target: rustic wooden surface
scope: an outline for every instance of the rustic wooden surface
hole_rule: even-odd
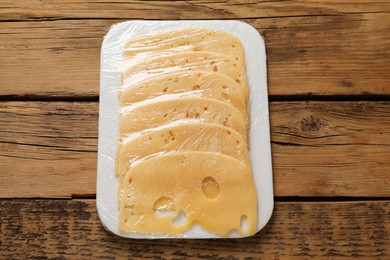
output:
[[[98,258],[216,259],[301,258],[359,258],[390,259],[390,1],[307,1],[120,1],[86,0],[18,1],[0,0],[0,259],[55,258],[85,259]],[[237,19],[250,23],[263,35],[266,42],[275,192],[276,200],[274,215],[265,229],[254,237],[240,240],[130,240],[119,238],[105,231],[98,218],[95,207],[95,199],[100,51],[102,39],[112,24],[128,19]]]
[[[275,189],[276,196],[351,196],[382,197],[390,194],[389,164],[390,152],[390,102],[341,102],[317,101],[305,102],[270,102],[271,126]],[[96,182],[98,107],[98,102],[1,102],[0,107],[0,163],[4,172],[0,177],[0,187],[3,197],[9,198],[18,197],[69,197],[95,193]],[[70,185],[63,185],[65,181]]]
[[[167,259],[236,259],[241,258],[256,259],[260,257],[267,258],[289,258],[293,257],[308,258],[328,257],[335,258],[347,257],[378,258],[388,256],[390,252],[389,230],[390,226],[390,201],[334,202],[277,202],[272,219],[265,229],[253,237],[235,240],[129,240],[115,236],[105,230],[98,219],[94,200],[4,200],[0,202],[0,208],[4,216],[2,220],[2,247],[7,249],[0,253],[0,258],[4,259],[30,257],[50,258],[61,256],[77,259],[89,259],[96,258],[109,259],[116,257]]]
[[[243,20],[254,26],[264,36],[267,49],[269,88],[270,95],[379,95],[390,94],[389,82],[390,76],[388,63],[390,52],[390,38],[388,33],[390,26],[390,8],[387,0],[381,4],[375,4],[373,12],[367,12],[364,4],[354,8],[355,12],[345,13],[339,12],[352,6],[347,4],[342,5],[340,11],[318,4],[316,9],[313,4],[294,4],[290,7],[293,13],[289,16],[270,15],[274,9],[280,9],[283,3],[259,5],[256,13],[249,12],[250,5],[227,5],[229,12],[233,10],[247,10],[252,16],[243,15]],[[99,80],[99,55],[102,38],[112,24],[123,20],[99,19],[106,16],[105,12],[97,12],[94,19],[74,18],[78,4],[63,5],[61,1],[55,1],[51,8],[39,2],[32,1],[46,10],[37,9],[35,15],[43,15],[60,19],[55,21],[39,20],[23,21],[34,9],[22,4],[29,1],[18,1],[23,7],[0,8],[0,17],[6,17],[13,14],[18,21],[2,22],[0,40],[4,47],[0,49],[0,73],[2,77],[2,86],[0,95],[11,96],[17,95],[40,96],[98,96]],[[139,17],[150,17],[150,11],[148,7],[165,4],[165,12],[171,15],[170,19],[174,19],[174,9],[184,5],[193,12],[196,8],[189,8],[192,1],[167,5],[162,0],[157,3],[143,4],[137,11]],[[58,18],[58,10],[76,20]],[[180,19],[195,18],[180,12],[176,17]],[[94,4],[82,6],[87,10],[97,5],[94,0]],[[123,5],[117,4],[109,9],[120,9]],[[202,13],[201,18],[215,18]],[[193,0],[195,6],[207,8]],[[314,8],[319,14],[309,14]],[[27,13],[19,14],[22,10]],[[219,7],[226,5],[221,3]]]

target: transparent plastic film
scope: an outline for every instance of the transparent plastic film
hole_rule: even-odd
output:
[[[125,44],[124,53],[124,64],[120,89],[119,103],[121,107],[119,123],[119,142],[116,163],[117,174],[119,178],[118,199],[121,221],[119,227],[121,231],[177,234],[190,228],[196,223],[207,231],[227,236],[231,229],[237,230],[238,226],[231,223],[222,229],[218,229],[218,219],[213,226],[205,215],[213,216],[215,212],[207,208],[205,203],[209,200],[204,192],[199,195],[203,200],[194,200],[202,184],[198,181],[197,171],[204,170],[205,179],[211,169],[196,168],[200,162],[194,158],[209,160],[225,155],[244,161],[246,166],[246,174],[251,176],[251,168],[247,149],[248,91],[245,69],[244,50],[239,40],[228,33],[203,29],[195,30],[179,30],[133,39]],[[166,222],[173,221],[172,216],[161,216],[155,213],[157,206],[151,207],[162,198],[169,199],[170,205],[166,206],[172,214],[180,212],[189,218],[180,225]],[[129,142],[124,136],[141,131],[148,131]],[[226,176],[217,176],[222,180],[230,181],[234,169],[226,169]],[[252,187],[252,200],[256,200],[253,180],[247,179],[248,185]],[[143,166],[152,168],[138,177],[138,168],[144,169]],[[174,123],[177,125],[153,131],[147,130]],[[163,165],[172,172],[155,172]],[[177,161],[176,157],[190,162],[184,164]],[[154,172],[152,179],[146,178],[150,171]],[[146,179],[149,186],[142,185]],[[208,152],[213,152],[213,155],[205,156]],[[222,200],[216,204],[228,203]],[[181,209],[174,210],[176,204]],[[250,217],[257,220],[256,214]],[[211,161],[210,166],[218,162]],[[246,189],[238,192],[247,193]],[[155,194],[148,189],[159,192]],[[184,120],[192,120],[183,124]],[[224,208],[221,204],[216,208]]]
[[[107,229],[122,237],[141,238],[209,238],[242,237],[253,235],[266,223],[271,205],[265,198],[272,198],[272,176],[270,160],[268,110],[266,84],[262,86],[262,93],[255,89],[253,60],[248,54],[248,48],[252,43],[240,34],[253,35],[253,28],[242,23],[231,21],[185,21],[179,22],[133,21],[113,26],[103,42],[100,98],[97,203],[99,216]],[[259,140],[258,134],[263,136],[261,140],[266,154],[260,156],[267,176],[260,176],[258,163],[254,162],[252,150],[261,147],[252,140]],[[252,105],[252,97],[257,91],[262,101],[260,114]],[[268,185],[271,181],[271,188],[264,188],[263,179]],[[261,38],[256,34],[255,40],[262,43]],[[260,194],[266,194],[264,198]]]
[[[177,72],[165,73],[164,74],[147,79],[135,84],[130,80],[126,81],[126,84],[122,86],[122,93],[120,97],[120,105],[123,106],[128,105],[145,100],[168,94],[173,94],[188,93],[198,97],[212,98],[220,101],[227,102],[242,112],[243,116],[247,116],[247,104],[240,86],[231,78],[221,73],[204,71],[181,71]]]
[[[165,98],[161,100],[158,97],[157,100],[149,100],[146,102],[142,102],[129,106],[123,107],[120,113],[119,126],[119,135],[123,136],[127,134],[155,127],[172,122],[188,119],[193,119],[199,122],[212,123],[223,125],[231,128],[242,134],[243,138],[247,141],[247,137],[246,120],[240,111],[228,104],[215,99],[192,97],[187,97],[171,98]]]
[[[233,58],[223,54],[219,53],[199,51],[200,52],[182,51],[184,52],[162,53],[160,55],[146,56],[136,56],[133,58],[125,60],[122,75],[122,83],[127,86],[126,80],[130,80],[134,82],[141,81],[157,75],[180,71],[199,71],[218,72],[233,79],[241,88],[246,99],[249,100],[249,94],[247,81],[246,77],[245,66]]]
[[[194,152],[185,152],[156,157],[134,166],[127,172],[124,183],[128,184],[124,188],[120,219],[120,230],[168,234],[179,234],[189,229],[195,224],[201,224],[202,228],[210,232],[215,233],[225,238],[233,229],[244,235],[250,235],[256,233],[257,221],[257,208],[256,193],[253,183],[250,167],[246,164],[228,156],[216,153]],[[243,217],[247,218],[249,225],[245,228],[240,226],[240,222]],[[177,225],[174,219],[180,214],[184,215],[183,220]]]
[[[189,51],[193,52],[204,51],[219,53],[224,54],[233,58],[245,65],[245,52],[239,39],[231,34],[218,30],[212,30],[204,28],[197,28],[195,29],[180,29],[137,38],[127,42],[124,47],[124,58],[130,58],[134,57],[138,54],[144,55],[165,52],[178,52]]]
[[[147,131],[135,138],[124,139],[118,158],[119,192],[118,200],[120,201],[123,187],[123,179],[125,175],[130,169],[134,165],[138,164],[149,158],[174,153],[178,153],[192,151],[197,151],[221,153],[234,158],[245,163],[250,168],[249,155],[245,141],[239,133],[230,128],[215,124],[201,123],[182,122],[173,125],[161,127]]]

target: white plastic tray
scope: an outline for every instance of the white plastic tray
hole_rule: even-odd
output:
[[[250,114],[251,118],[250,141],[250,154],[258,200],[258,230],[262,229],[270,219],[273,209],[273,193],[272,170],[267,85],[266,74],[266,56],[264,42],[259,33],[251,26],[243,22],[226,20],[192,20],[190,21],[132,21],[120,23],[113,25],[105,37],[102,45],[101,54],[99,129],[98,156],[97,185],[97,206],[98,214],[103,224],[108,230],[117,235],[130,238],[219,238],[214,234],[208,233],[199,228],[195,228],[179,236],[130,233],[125,233],[118,230],[118,221],[119,211],[117,201],[117,194],[118,178],[114,173],[114,163],[117,146],[118,118],[119,105],[117,98],[121,69],[122,53],[125,42],[133,38],[149,34],[178,29],[191,28],[206,28],[227,31],[240,39],[245,49],[246,67],[250,93]]]

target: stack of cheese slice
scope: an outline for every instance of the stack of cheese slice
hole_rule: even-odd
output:
[[[207,232],[225,237],[235,232],[242,236],[254,234],[257,229],[257,199],[248,152],[248,135],[249,119],[247,110],[249,95],[246,77],[244,51],[240,41],[235,37],[225,32],[205,29],[185,29],[140,37],[127,42],[124,49],[125,65],[122,74],[119,96],[120,106],[119,135],[115,169],[119,179],[118,200],[120,210],[119,219],[119,230],[126,232],[135,232],[147,234],[184,235],[197,225]]]

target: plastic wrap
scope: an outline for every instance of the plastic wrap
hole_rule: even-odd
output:
[[[97,209],[103,225],[110,231],[120,236],[132,238],[200,238],[243,237],[255,234],[267,223],[272,213],[273,205],[272,173],[264,43],[257,31],[247,24],[236,21],[133,21],[113,25],[102,44],[97,191]]]

